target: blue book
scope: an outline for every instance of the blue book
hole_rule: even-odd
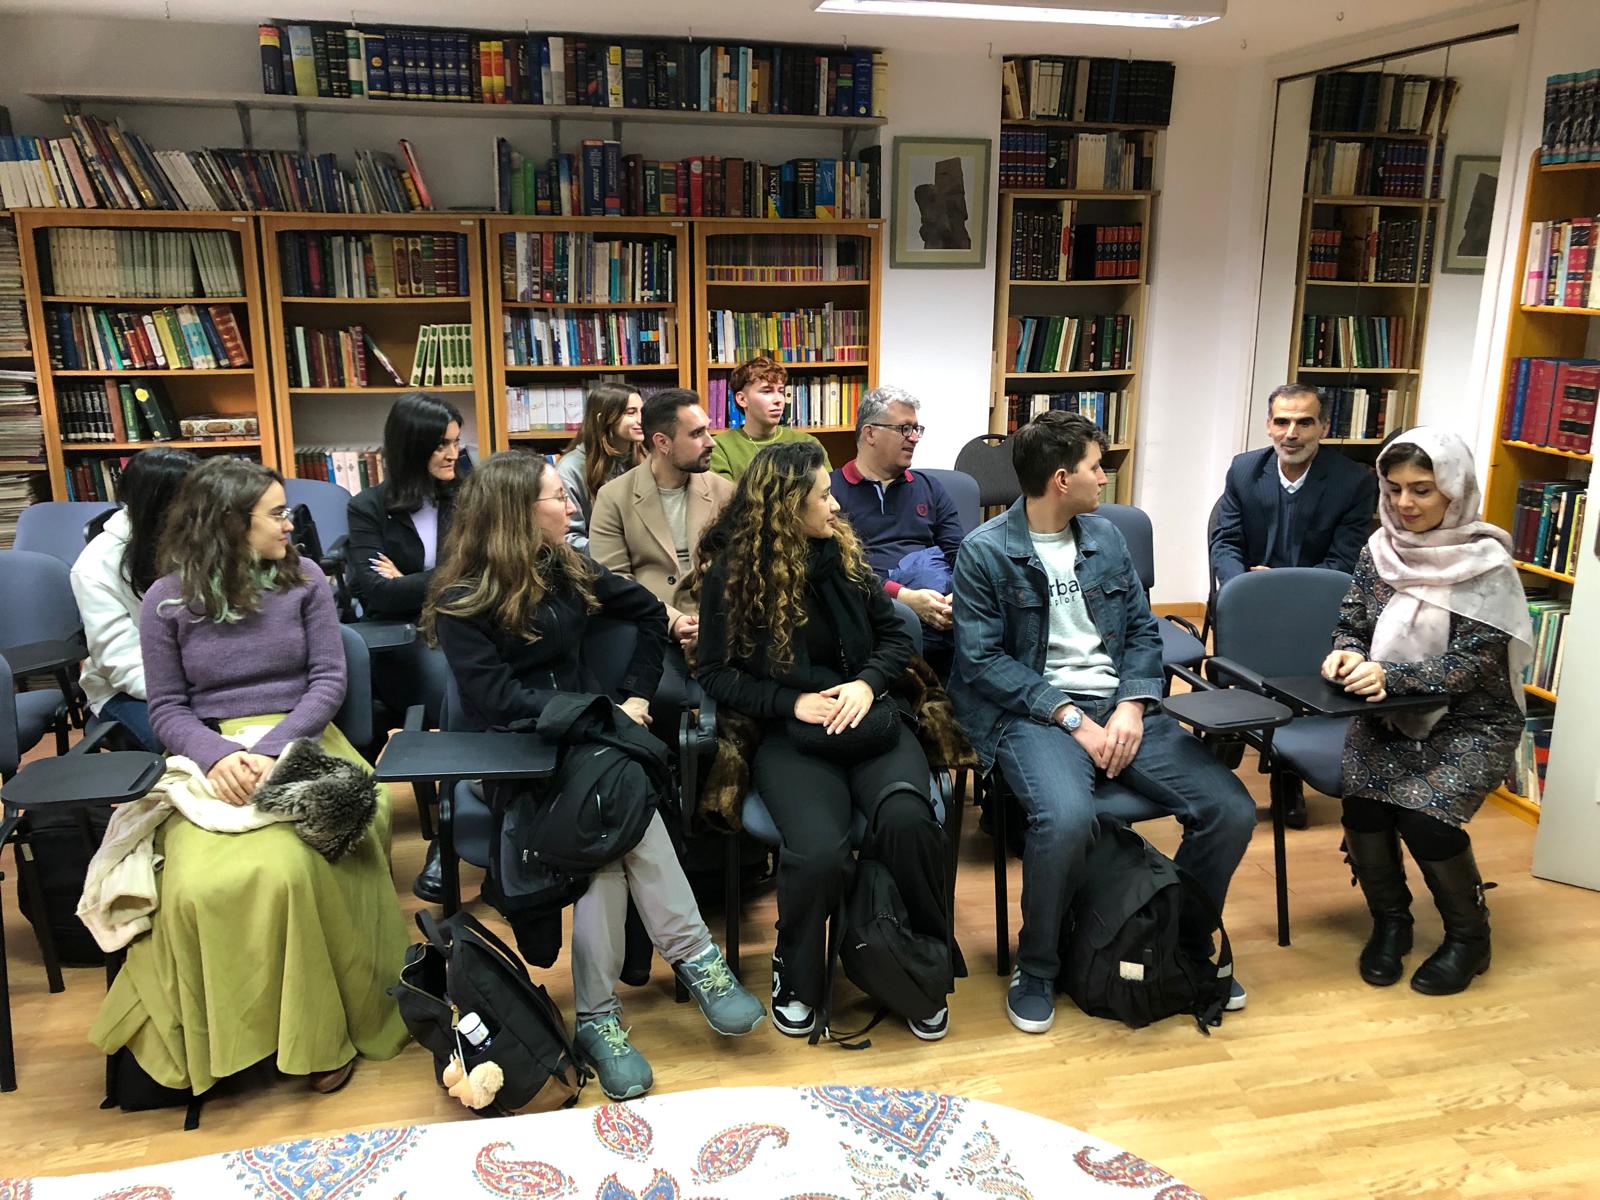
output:
[[[470,292],[467,251],[467,238],[463,235],[458,235],[455,239],[457,262],[456,266],[457,270],[456,277],[459,282],[459,295],[468,296]]]
[[[520,103],[543,104],[543,74],[541,65],[540,48],[545,39],[529,34],[524,41],[524,59],[526,70],[526,80]]]
[[[596,139],[585,139],[580,146],[582,187],[580,201],[580,215],[605,215],[605,196],[604,143]]]
[[[828,158],[818,158],[816,162],[814,197],[814,212],[802,215],[813,216],[817,219],[833,219],[838,218],[836,178],[839,165],[839,160]]]
[[[543,97],[534,102],[552,105],[560,105],[564,103],[564,97],[554,95],[553,87],[550,40],[542,36],[538,41],[539,96]]]
[[[864,117],[871,115],[872,96],[872,52],[868,50],[856,50],[854,58],[853,81],[853,110],[855,115]]]
[[[504,137],[497,137],[494,142],[495,164],[496,211],[504,213],[513,212],[512,201],[512,157],[509,142]]]
[[[374,99],[389,99],[388,66],[388,54],[386,38],[383,34],[374,33],[364,35],[366,66],[366,85],[368,97]]]
[[[1517,360],[1512,412],[1507,427],[1502,432],[1502,436],[1511,440],[1519,439],[1525,409],[1532,358],[1522,357]]]
[[[696,107],[701,111],[713,111],[712,65],[711,61],[712,47],[706,47],[700,51],[699,66],[699,88]]]

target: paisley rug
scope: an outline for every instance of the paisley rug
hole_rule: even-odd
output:
[[[1145,1160],[1062,1124],[998,1105],[951,1095],[873,1087],[707,1089],[544,1115],[378,1129],[305,1139],[121,1172],[53,1178],[0,1180],[0,1200],[395,1200],[400,1197],[444,1197],[483,1200],[985,1200],[1203,1200],[1197,1192]]]

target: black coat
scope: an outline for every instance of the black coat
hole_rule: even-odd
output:
[[[1322,447],[1313,459],[1294,506],[1301,547],[1299,566],[1327,568],[1351,572],[1371,532],[1377,508],[1377,480],[1372,470],[1330,447]],[[1281,487],[1273,447],[1236,455],[1228,470],[1216,528],[1210,537],[1210,560],[1219,585],[1255,566],[1265,565],[1275,539]]]
[[[410,513],[387,508],[387,483],[381,483],[363,490],[348,505],[349,545],[347,561],[347,580],[350,590],[360,601],[367,616],[376,619],[415,621],[420,615],[434,571],[423,568],[424,549]],[[441,557],[453,510],[453,491],[442,492],[439,501],[437,559]],[[397,579],[384,579],[369,563],[379,553],[389,558],[403,574]]]

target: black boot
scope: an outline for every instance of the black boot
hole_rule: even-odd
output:
[[[1418,865],[1442,918],[1445,936],[1441,945],[1415,972],[1410,983],[1413,989],[1428,995],[1450,995],[1466,990],[1474,977],[1485,972],[1490,964],[1491,952],[1488,910],[1482,893],[1496,885],[1483,883],[1470,847],[1459,855],[1440,862],[1419,861]]]
[[[430,843],[424,866],[412,885],[413,894],[427,903],[435,904],[442,903],[444,899],[444,888],[439,846],[437,840]]]
[[[1302,830],[1308,828],[1308,816],[1305,799],[1303,782],[1298,776],[1286,775],[1281,782],[1284,823],[1287,828]]]
[[[1413,946],[1413,920],[1410,912],[1411,894],[1406,884],[1398,837],[1393,829],[1377,832],[1355,830],[1346,826],[1344,830],[1344,851],[1355,882],[1361,888],[1374,922],[1372,933],[1360,955],[1359,970],[1362,979],[1373,986],[1390,986],[1399,980],[1403,972],[1403,957]]]

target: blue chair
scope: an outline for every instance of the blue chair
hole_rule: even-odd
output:
[[[15,550],[48,554],[71,566],[87,544],[86,527],[96,517],[115,510],[118,505],[102,501],[48,501],[34,503],[22,511],[18,519],[13,546]]]
[[[26,751],[49,730],[55,729],[57,753],[66,753],[70,717],[78,692],[75,676],[78,664],[87,656],[87,647],[71,586],[69,565],[56,555],[12,549],[0,552],[0,653],[7,657],[13,679],[49,677],[56,687],[16,693],[15,703],[18,737]]]
[[[963,446],[955,461],[955,469],[970,476],[978,483],[981,504],[984,509],[1010,506],[1022,493],[1012,460],[1011,450],[1006,435],[986,434],[973,439]]]
[[[1094,512],[1110,521],[1122,533],[1140,581],[1148,596],[1155,586],[1155,570],[1152,522],[1143,510],[1133,506],[1106,503],[1100,505]],[[1157,621],[1162,640],[1163,667],[1170,673],[1173,666],[1196,667],[1206,656],[1206,649],[1198,628],[1184,618],[1176,616],[1160,616]]]
[[[348,504],[353,497],[343,486],[327,481],[298,478],[285,478],[286,501],[291,508],[304,503],[310,511],[325,550],[348,536]]]
[[[945,488],[956,508],[965,534],[971,533],[983,520],[978,481],[964,471],[932,468],[916,468],[922,473],[937,481]]]

